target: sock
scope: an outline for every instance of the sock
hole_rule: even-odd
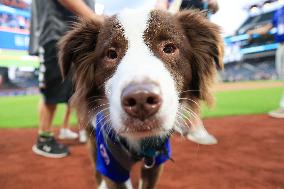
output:
[[[53,132],[51,131],[40,131],[39,134],[40,137],[52,137],[53,136]]]

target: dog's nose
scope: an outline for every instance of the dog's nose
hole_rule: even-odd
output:
[[[127,113],[131,116],[139,119],[143,121],[156,113],[159,109],[161,105],[162,101],[160,93],[160,89],[157,85],[153,84],[130,84],[122,91],[121,102],[122,102],[122,106],[126,113]]]

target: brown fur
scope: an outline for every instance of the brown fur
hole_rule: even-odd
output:
[[[180,98],[189,98],[198,102],[202,100],[206,102],[210,105],[213,101],[212,94],[210,91],[210,87],[214,80],[216,70],[216,66],[222,69],[223,45],[219,27],[207,20],[202,13],[195,11],[184,11],[174,15],[159,11],[152,11],[149,26],[144,35],[145,42],[150,48],[155,55],[161,59],[174,78],[176,83]],[[104,85],[107,79],[111,77],[120,61],[123,57],[128,47],[128,43],[123,34],[123,29],[118,22],[115,16],[106,19],[104,25],[91,20],[81,20],[74,25],[73,29],[64,36],[59,45],[60,50],[59,55],[60,66],[64,77],[71,69],[74,73],[75,91],[72,100],[77,109],[82,120],[81,124],[87,126],[91,116],[95,115],[98,106],[104,107],[106,102]],[[142,169],[143,189],[149,189],[154,188],[160,174],[162,167],[154,167],[156,168],[146,170]],[[123,184],[116,183],[96,173],[99,184],[103,178],[107,183],[110,189],[117,188],[126,188]],[[176,48],[174,52],[166,55],[163,50],[167,44],[173,44]],[[189,101],[183,100],[179,101],[194,110],[199,111],[197,105]],[[113,49],[117,52],[117,59],[109,59],[107,53]],[[93,138],[90,145],[92,150],[92,154],[95,163],[96,158],[95,143]]]

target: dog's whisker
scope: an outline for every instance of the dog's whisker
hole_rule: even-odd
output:
[[[178,120],[179,125],[176,125],[182,130],[184,130],[185,126],[186,128],[188,123],[186,123],[184,119],[180,116],[178,118],[179,122]]]
[[[191,112],[195,117],[195,118],[199,118],[200,116],[195,112],[191,109],[189,107],[184,106],[182,107],[184,111],[185,110],[186,110]]]
[[[105,96],[92,96],[87,98],[90,100],[96,98],[96,99],[100,99],[104,100],[105,98]]]
[[[181,110],[184,112],[183,116],[186,117],[187,116],[191,116],[195,119],[197,119],[195,120],[199,119],[199,116],[193,111],[189,109],[184,108],[184,109]]]
[[[104,83],[102,85],[98,86],[98,89],[105,87],[107,82],[108,82],[109,79],[113,77],[113,75],[110,76],[106,78]]]
[[[191,127],[190,125],[189,127],[189,122],[192,126],[193,124],[193,122],[187,117],[186,117],[180,113],[178,114],[180,115],[179,118],[185,123],[183,124],[178,125],[182,132],[181,135],[182,133],[182,135],[188,131],[188,129],[192,128]],[[185,120],[185,119],[188,121],[187,123]],[[186,132],[183,131],[186,130]]]
[[[181,94],[187,92],[191,92],[202,91],[200,90],[184,90],[186,91],[182,91]]]
[[[109,109],[109,107],[102,109],[96,114],[99,114]]]
[[[100,107],[108,107],[109,104],[101,104],[91,109],[93,111],[94,111],[100,108]],[[106,109],[107,108],[105,108],[105,109]]]
[[[97,124],[96,122],[97,125],[101,123],[101,121],[105,120],[106,118],[110,117],[109,113],[108,115],[104,115],[100,120],[98,120]],[[103,127],[106,123],[104,121],[103,126],[101,126],[98,134],[99,136],[101,132],[103,128]]]
[[[198,102],[196,102],[196,101],[189,98],[178,98],[182,100],[187,100],[192,102],[196,104],[199,108],[201,108]]]
[[[176,126],[180,129],[179,131],[181,135],[182,133],[182,135],[188,131],[190,127],[191,126],[187,125],[189,124],[183,121],[185,120],[181,119],[183,123],[180,122],[179,125]]]
[[[188,127],[188,123],[184,120],[184,119],[185,119],[190,122],[191,125],[194,125],[192,121],[193,120],[191,120],[187,117],[184,115],[180,113],[180,117],[183,118],[181,119],[185,121],[183,122],[185,122]],[[190,127],[189,126],[189,128],[190,128]]]
[[[96,104],[96,100],[92,100],[87,103],[87,104],[90,108],[94,108],[94,106],[98,104],[97,102]],[[98,103],[100,104],[98,105],[105,104],[110,104],[107,102],[103,102],[105,103]]]
[[[180,129],[182,129],[177,131],[183,136],[182,133],[183,135],[182,130],[183,126],[184,127],[180,122],[179,119],[176,119],[175,123],[174,124],[176,128]]]
[[[108,137],[111,131],[110,125],[108,124],[112,121],[111,120],[109,117],[107,120],[106,119],[104,123],[101,127],[101,130],[104,129],[106,133],[106,134]],[[108,141],[107,140],[105,141],[107,146],[108,146]]]

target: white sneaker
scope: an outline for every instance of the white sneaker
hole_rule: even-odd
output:
[[[217,144],[218,142],[216,138],[213,135],[209,134],[203,125],[199,125],[195,130],[190,130],[190,131],[186,137],[190,140],[196,143],[206,145],[210,145]]]
[[[81,130],[79,132],[79,142],[82,143],[86,143],[87,141],[87,133],[85,129]]]
[[[268,115],[272,116],[270,117],[279,118],[284,118],[284,108],[280,108],[269,112]]]
[[[78,134],[77,133],[72,131],[69,129],[61,128],[63,129],[60,129],[59,135],[59,139],[76,139],[78,138]]]

